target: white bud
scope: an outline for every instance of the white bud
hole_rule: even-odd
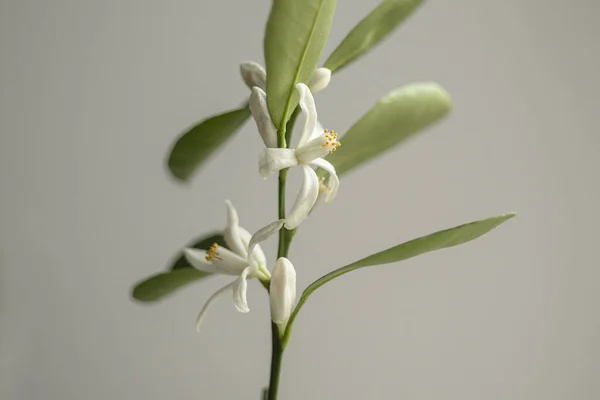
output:
[[[263,67],[259,64],[251,61],[247,61],[240,64],[240,71],[243,79],[246,85],[251,89],[256,86],[262,89],[262,90],[266,90],[266,73]]]
[[[296,298],[296,272],[291,262],[286,257],[282,257],[277,260],[271,276],[270,292],[271,319],[278,325],[286,324],[290,317]]]
[[[260,87],[253,87],[249,101],[249,107],[252,115],[256,123],[258,131],[262,138],[264,143],[267,148],[277,148],[277,131],[271,119],[267,104],[266,93]]]
[[[324,89],[328,86],[331,78],[331,71],[327,68],[322,67],[315,70],[308,86],[309,86],[312,92],[315,93]]]

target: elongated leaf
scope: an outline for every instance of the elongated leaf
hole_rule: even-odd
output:
[[[448,113],[451,107],[451,101],[448,93],[436,83],[416,83],[394,90],[384,97],[340,139],[342,146],[327,158],[336,168],[338,175],[343,174],[363,163],[401,143],[416,133],[438,121]]]
[[[210,117],[197,124],[179,138],[174,145],[170,153],[168,161],[168,167],[174,177],[183,181],[189,179],[205,160],[237,130],[242,126],[249,116],[250,112],[248,106]]]
[[[428,235],[396,246],[372,255],[333,271],[315,281],[305,289],[288,323],[289,330],[299,310],[313,292],[325,284],[342,275],[360,268],[391,263],[408,259],[425,253],[455,246],[471,241],[483,235],[517,214],[509,213],[502,215],[469,223]],[[285,342],[290,338],[287,330],[283,341]]]
[[[317,65],[328,35],[336,6],[336,0],[274,0],[266,27],[264,46],[267,74],[267,100],[272,119],[277,128],[286,123],[298,100],[294,85],[300,82],[308,83]]]
[[[152,276],[136,284],[132,292],[132,297],[137,300],[143,302],[154,302],[160,300],[173,293],[185,285],[212,275],[195,269],[187,268],[182,269],[178,269]]]
[[[405,20],[422,2],[422,0],[385,0],[356,26],[352,30],[330,56],[324,66],[334,72],[344,67],[373,48]]]
[[[220,233],[215,233],[211,234],[205,235],[189,244],[184,247],[190,247],[198,249],[205,250],[209,248],[213,243],[217,243],[220,246],[225,246],[223,235]],[[181,251],[173,257],[173,260],[170,264],[169,269],[173,270],[187,268],[193,268],[191,264],[186,260],[182,252]]]

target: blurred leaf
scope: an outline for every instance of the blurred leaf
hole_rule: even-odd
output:
[[[346,266],[333,271],[315,281],[305,289],[289,321],[289,326],[291,326],[299,310],[303,305],[312,293],[325,284],[342,275],[360,268],[396,262],[404,260],[429,252],[459,245],[475,239],[483,235],[516,215],[514,212],[502,215],[469,223],[428,235],[396,246],[369,256]],[[289,334],[286,330],[284,341],[285,343],[289,338]]]
[[[212,275],[195,269],[187,268],[183,269],[178,269],[152,276],[136,284],[132,292],[132,297],[137,300],[143,302],[154,302],[160,300],[173,293],[182,287],[197,280],[203,279]]]
[[[416,133],[438,121],[448,113],[451,108],[451,100],[449,94],[436,83],[414,83],[395,90],[384,97],[347,132],[340,140],[342,145],[336,152],[331,154],[328,159],[336,168],[339,176],[401,143]]]
[[[286,123],[298,100],[294,85],[300,82],[308,84],[317,65],[328,36],[336,5],[336,0],[274,0],[267,24],[264,45],[267,75],[267,99],[268,105],[274,125],[279,128],[282,124]]]
[[[242,126],[249,116],[250,112],[248,106],[210,117],[197,124],[179,138],[174,145],[170,153],[168,161],[168,167],[174,177],[183,181],[189,179],[205,160],[237,130]]]
[[[422,0],[385,0],[357,25],[352,30],[330,56],[324,66],[334,72],[346,66],[350,63],[370,50],[389,34],[415,10],[422,2]]]
[[[185,247],[190,247],[202,250],[208,249],[214,243],[218,243],[219,246],[226,247],[222,233],[214,233],[212,234],[206,235],[196,240],[191,244],[186,245]],[[185,258],[181,250],[173,259],[169,268],[169,269],[173,270],[187,268],[193,268],[192,266]]]

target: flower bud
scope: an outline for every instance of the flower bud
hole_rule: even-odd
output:
[[[262,66],[255,62],[247,61],[240,64],[240,71],[243,79],[246,85],[251,89],[256,86],[262,89],[262,90],[266,90],[266,73]]]
[[[277,325],[286,324],[289,319],[295,303],[296,295],[296,272],[291,262],[286,257],[282,257],[277,260],[271,276],[270,291],[270,296],[271,318]]]
[[[263,89],[256,86],[252,88],[252,90],[249,101],[249,107],[256,124],[258,130],[264,143],[267,148],[277,148],[277,130],[273,124],[268,108],[266,94]]]
[[[309,86],[312,92],[315,93],[324,89],[328,86],[331,78],[331,71],[327,68],[322,67],[315,70],[308,86]]]

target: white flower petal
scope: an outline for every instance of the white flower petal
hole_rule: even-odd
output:
[[[205,250],[201,250],[193,248],[185,248],[183,251],[185,259],[194,267],[202,271],[210,273],[220,273],[221,271],[218,267],[211,262],[206,260],[207,253]]]
[[[252,258],[257,265],[262,265],[266,267],[267,263],[265,254],[260,245],[256,244],[252,252]],[[240,231],[241,237],[245,247],[248,248],[251,240],[252,234],[243,228],[240,227]]]
[[[309,138],[308,142],[309,142],[318,137],[324,134],[324,130],[325,130],[322,124],[318,121],[317,121],[315,125],[315,128]]]
[[[255,232],[252,236],[248,246],[248,251],[251,252],[254,248],[258,246],[258,244],[266,240],[273,235],[279,231],[283,226],[285,222],[285,219],[281,219],[271,223]]]
[[[277,171],[294,166],[298,164],[294,150],[286,148],[267,148],[259,155],[259,174],[263,179],[267,179],[272,174]]]
[[[213,264],[219,268],[219,272],[224,274],[235,275],[239,275],[248,265],[247,258],[242,258],[237,254],[226,248],[219,246],[216,250],[216,257],[212,259]]]
[[[239,275],[243,269],[247,267],[248,265],[247,259],[241,257],[235,253],[221,246],[217,246],[216,251],[216,257],[213,257],[211,261],[206,260],[208,253],[207,251],[190,248],[184,248],[184,255],[188,262],[196,268],[205,272],[213,273],[217,273],[229,275]]]
[[[204,305],[197,318],[196,327],[197,331],[200,331],[200,326],[208,310],[214,301],[222,294],[232,289],[235,283],[235,281],[225,286],[220,289],[211,296]]]
[[[321,158],[317,158],[311,162],[311,165],[321,168],[328,172],[329,177],[327,183],[328,188],[325,200],[326,204],[330,202],[335,198],[339,187],[339,178],[336,173],[335,167],[329,162]]]
[[[304,174],[304,178],[300,190],[289,214],[286,220],[285,227],[288,229],[294,229],[299,226],[301,222],[305,219],[315,203],[317,199],[319,191],[319,185],[318,178],[315,172],[311,167],[303,165],[302,167]]]
[[[331,70],[325,67],[321,67],[316,69],[313,74],[310,81],[309,86],[312,92],[315,93],[324,89],[327,87],[331,79]]]
[[[247,251],[244,245],[240,235],[239,218],[236,210],[232,204],[229,200],[225,200],[226,205],[227,209],[227,225],[224,231],[224,238],[226,243],[231,250],[236,253],[243,258],[247,258]]]
[[[327,141],[324,135],[323,134],[313,139],[306,143],[302,146],[296,149],[296,156],[299,163],[305,165],[310,163],[317,158],[321,158],[329,154],[329,150],[327,146]]]
[[[257,126],[257,128],[261,136],[266,147],[271,148],[277,148],[277,131],[272,122],[267,105],[266,94],[260,87],[253,87],[249,102],[249,107]]]
[[[259,64],[255,62],[251,61],[247,61],[240,64],[240,71],[243,79],[246,85],[251,89],[256,86],[262,89],[262,90],[266,90],[266,72],[263,67]]]
[[[300,147],[308,141],[314,130],[317,122],[317,114],[313,96],[309,88],[304,83],[298,83],[296,88],[300,96],[299,103],[301,110],[301,116],[303,120],[301,124],[301,132],[299,141],[297,147]]]
[[[273,270],[269,291],[270,294],[271,318],[276,324],[285,324],[289,319],[295,303],[296,295],[296,272],[291,262],[286,257],[280,257],[277,261]]]
[[[251,267],[249,266],[243,270],[238,278],[234,283],[233,288],[233,298],[234,304],[236,308],[239,312],[246,313],[250,311],[247,302],[247,278],[252,276],[256,271],[258,267]]]

